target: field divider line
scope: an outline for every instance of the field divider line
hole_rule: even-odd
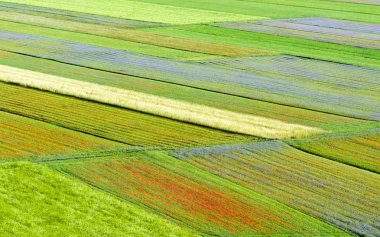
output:
[[[0,65],[0,81],[11,83],[56,93],[118,106],[159,116],[190,123],[218,129],[236,133],[274,139],[278,139],[309,136],[328,132],[318,128],[310,127],[302,125],[288,123],[273,119],[228,111],[206,106],[161,97],[144,93],[86,82],[41,73],[23,69]]]

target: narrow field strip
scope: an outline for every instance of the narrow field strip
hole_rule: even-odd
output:
[[[8,82],[39,89],[53,92],[106,103],[144,112],[169,118],[210,127],[233,132],[267,138],[279,138],[302,137],[323,133],[326,132],[321,129],[299,125],[286,123],[276,120],[260,117],[236,113],[209,107],[173,100],[128,90],[94,84],[45,74],[22,69],[15,68],[1,65],[0,68],[0,80],[4,82]]]
[[[217,23],[213,25],[222,27],[247,31],[271,34],[312,40],[317,41],[346,45],[367,48],[380,49],[380,25],[342,21],[332,20],[320,18],[294,18],[296,19],[274,20],[262,21],[258,22],[226,23]]]
[[[289,141],[290,144],[304,151],[319,155],[331,159],[380,174],[380,123],[377,129],[359,132],[338,134],[333,134],[333,135],[317,137],[312,140],[303,140]]]
[[[126,50],[153,56],[181,60],[203,60],[215,58],[221,56],[218,56],[188,51],[180,50],[172,48],[163,47],[118,39],[99,36],[68,31],[60,30],[13,22],[0,20],[0,29],[15,32],[34,35],[66,40],[92,45],[122,50]]]
[[[50,18],[42,16],[38,16],[12,12],[0,11],[0,19],[8,21],[49,28],[86,34],[101,36],[106,37],[139,43],[180,50],[215,55],[234,57],[259,56],[276,54],[276,52],[264,50],[256,50],[249,48],[241,48],[233,46],[218,44],[216,44],[183,38],[164,36],[152,33],[135,31],[130,29],[125,29],[112,26],[106,26],[90,23],[84,23],[72,21]],[[29,32],[33,34],[33,30]]]
[[[188,162],[196,166],[249,188],[254,191],[268,196],[289,206],[334,225],[354,235],[371,236],[378,236],[380,232],[378,221],[380,213],[380,175],[306,153],[292,147],[281,141],[269,141],[243,145],[218,146],[176,151],[170,154],[180,159]]]
[[[342,45],[305,39],[269,34],[230,29],[207,25],[194,25],[190,26],[161,27],[157,28],[137,29],[140,31],[148,32],[177,37],[184,37],[192,39],[202,40],[214,43],[227,44],[242,47],[253,47],[256,49],[260,49],[274,51],[284,54],[299,56],[335,62],[380,69],[380,51],[375,49],[361,48],[352,46]]]
[[[78,160],[51,162],[47,164],[58,170],[72,175],[94,186],[116,195],[124,199],[140,205],[169,219],[198,231],[204,234],[221,236],[268,235],[286,235],[290,233],[294,235],[315,236],[323,235],[336,236],[345,236],[344,233],[335,228],[274,201],[271,199],[248,190],[169,156],[163,152],[139,152],[139,153],[87,160]]]
[[[0,10],[9,12],[29,14],[30,15],[50,17],[56,19],[66,20],[78,22],[88,23],[111,26],[115,27],[128,28],[153,27],[164,26],[165,24],[149,22],[145,21],[137,21],[131,20],[92,14],[88,14],[75,11],[69,11],[35,6],[23,4],[12,3],[0,1]]]
[[[187,8],[168,6],[124,0],[110,0],[106,2],[99,0],[92,1],[91,4],[81,0],[72,0],[69,5],[57,0],[41,1],[37,0],[7,0],[3,2],[10,2],[59,9],[63,10],[76,11],[85,13],[102,15],[126,19],[145,21],[172,24],[192,24],[212,22],[231,21],[257,20],[266,18],[260,17],[213,11],[202,10]],[[178,14],[179,11],[182,14]]]
[[[1,234],[5,236],[16,236],[21,237],[42,236],[103,236],[198,236],[193,232],[177,226],[149,213],[134,205],[103,193],[73,179],[63,176],[44,166],[25,162],[13,162],[0,165],[0,199],[2,214],[2,220],[0,224]]]
[[[134,0],[136,1],[181,7],[224,12],[267,17],[274,19],[295,18],[311,16],[314,17],[320,17],[372,23],[380,24],[379,6],[372,5],[371,6],[345,2],[338,2],[322,0],[281,0],[283,1],[275,0],[270,1],[266,0],[256,1],[258,0],[219,0],[216,2],[212,2],[204,0],[178,1],[176,0]],[[369,2],[376,2],[379,0],[366,0]]]
[[[220,131],[147,114],[92,102],[18,86],[2,83],[0,83],[2,96],[0,98],[1,110],[21,115],[54,124],[55,125],[77,131],[135,146],[170,148],[175,147],[194,147],[207,144],[212,144],[238,142],[255,139],[251,137]]]
[[[0,51],[0,64],[44,73],[77,80],[126,89],[192,103],[204,105],[234,112],[275,119],[291,123],[317,127],[333,131],[366,129],[370,129],[374,122],[365,121],[357,119],[340,116],[287,106],[223,94],[164,82],[129,76],[81,67],[23,55],[8,52]],[[349,75],[356,75],[352,70]],[[363,74],[359,74],[361,78],[365,78]]]
[[[94,46],[79,43],[4,31],[0,31],[3,41],[0,47],[4,49],[66,63],[119,73],[132,76],[178,84],[247,98],[260,100],[336,114],[362,119],[373,120],[379,120],[379,94],[362,88],[356,88],[348,86],[337,86],[322,77],[322,82],[316,80],[310,81],[307,74],[305,79],[297,80],[286,73],[264,73],[253,71],[219,67],[208,64],[204,65],[200,64],[183,62],[160,58],[151,57],[127,51]],[[353,67],[351,71],[357,70],[372,74],[375,79],[379,77],[378,69],[370,69],[364,70],[359,67]],[[261,57],[255,63],[261,65]],[[372,83],[376,85],[376,80]],[[353,92],[357,93],[354,97]],[[335,67],[336,63],[331,66]]]
[[[363,4],[376,5],[380,5],[380,1],[378,0],[333,0],[331,1],[342,2],[354,3]]]
[[[15,159],[36,157],[42,155],[54,155],[73,152],[108,149],[116,147],[121,147],[123,144],[118,143],[99,138],[62,128],[53,125],[16,115],[7,113],[0,111],[0,159]]]

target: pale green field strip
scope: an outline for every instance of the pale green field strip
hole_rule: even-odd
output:
[[[35,157],[41,155],[55,155],[70,152],[97,150],[108,149],[122,146],[123,144],[118,143],[95,137],[66,129],[49,124],[24,117],[0,111],[0,159],[11,158],[17,158]]]
[[[260,17],[220,12],[179,7],[168,6],[157,4],[143,3],[125,0],[111,0],[107,1],[97,0],[92,1],[90,5],[86,0],[71,0],[70,4],[57,0],[7,0],[3,2],[11,2],[58,9],[88,13],[108,16],[127,19],[162,23],[173,24],[191,24],[215,22],[234,21],[259,20],[264,18]]]
[[[138,21],[98,15],[82,13],[78,12],[47,8],[22,4],[4,2],[0,1],[0,10],[2,11],[15,12],[33,15],[51,17],[56,19],[69,20],[79,22],[90,23],[125,28],[137,28],[144,27],[163,26],[166,24],[142,21]]]
[[[318,155],[333,160],[364,169],[380,174],[380,123],[377,129],[359,132],[336,134],[332,134],[328,136],[315,137],[314,139],[310,139],[289,141],[290,144],[304,151]]]
[[[380,230],[378,223],[380,212],[380,175],[304,152],[290,146],[281,141],[269,141],[240,145],[219,146],[177,151],[172,153],[175,157],[188,162],[196,166],[249,188],[254,191],[270,197],[291,207],[329,223],[355,235],[362,236],[379,236]]]
[[[89,237],[100,236],[197,236],[194,232],[187,230],[149,213],[138,207],[94,189],[76,180],[63,176],[44,166],[25,162],[13,162],[0,165],[0,199],[1,219],[0,224],[1,236],[35,237],[44,236],[84,236]]]
[[[78,99],[60,95],[3,83],[0,83],[1,90],[0,105],[1,110],[40,120],[73,130],[80,131],[100,137],[136,146],[169,148],[174,147],[196,147],[200,145],[239,142],[250,140],[258,140],[255,138],[225,132],[185,123],[129,110]]]
[[[231,111],[280,120],[286,122],[318,127],[335,132],[343,130],[362,130],[372,128],[372,122],[313,111],[244,98],[178,85],[152,80],[106,72],[82,67],[65,64],[48,60],[0,51],[0,64],[6,65],[63,77],[125,89],[151,94],[172,99],[185,101]]]
[[[124,89],[106,86],[59,77],[23,69],[0,65],[0,80],[4,82],[12,83],[57,93],[119,106],[126,108],[186,122],[237,133],[267,138],[280,138],[303,137],[327,132],[321,129],[294,124],[287,123],[277,120],[233,112],[165,98]]]
[[[344,232],[318,220],[286,206],[268,197],[260,195],[250,190],[204,171],[192,165],[169,156],[164,152],[141,152],[102,158],[81,160],[68,160],[46,163],[51,167],[63,172],[66,172],[94,186],[116,195],[121,198],[140,205],[157,214],[198,231],[207,236],[263,236],[347,236]]]
[[[94,35],[138,43],[167,48],[213,55],[235,57],[254,56],[273,55],[277,53],[272,51],[262,50],[256,50],[249,48],[242,48],[234,46],[216,44],[183,38],[174,37],[136,31],[132,29],[126,29],[109,26],[104,26],[96,24],[76,22],[45,17],[4,11],[0,11],[0,19],[12,22],[16,22],[26,24],[24,27],[28,33],[35,34],[34,30],[29,28],[30,25],[86,34]],[[23,29],[23,25],[13,25],[6,22],[7,26],[3,29],[8,29],[12,31],[16,30],[16,32]],[[47,33],[51,31],[46,28]]]
[[[190,39],[207,41],[213,43],[228,44],[240,47],[253,47],[259,49],[279,52],[279,53],[316,59],[335,62],[373,68],[380,68],[380,50],[361,48],[351,46],[335,44],[304,39],[281,36],[270,34],[243,31],[204,25],[193,25],[191,26],[165,27],[144,29],[137,29],[140,31],[155,33],[169,36],[189,38]]]
[[[366,22],[380,24],[380,6],[370,6],[344,2],[336,2],[321,0],[280,0],[282,1],[273,0],[269,1],[265,0],[258,1],[224,0],[213,1],[205,0],[190,0],[186,1],[168,0],[138,0],[138,2],[146,2],[158,4],[162,4],[181,7],[233,13],[284,19],[284,18],[307,17],[322,17],[347,20]]]
[[[380,1],[376,0],[333,0],[331,1],[341,2],[354,3],[361,4],[376,5],[380,5]]]
[[[0,29],[15,32],[36,35],[60,39],[73,41],[87,44],[110,48],[130,51],[158,57],[187,60],[205,60],[219,57],[218,56],[210,55],[199,53],[168,48],[122,40],[105,37],[98,36],[54,29],[35,26],[7,21],[0,21]]]

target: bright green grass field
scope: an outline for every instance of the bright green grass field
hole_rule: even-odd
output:
[[[16,236],[20,237],[43,236],[149,236],[193,236],[194,234],[147,213],[141,209],[89,187],[77,181],[64,177],[44,166],[23,162],[9,163],[0,165],[0,208],[1,212],[0,221],[1,236]]]
[[[286,54],[311,58],[361,66],[376,68],[380,68],[380,50],[368,49],[314,41],[310,40],[259,33],[236,30],[217,27],[204,25],[193,25],[191,26],[165,27],[159,28],[140,29],[143,31],[167,35],[202,40],[217,43],[228,44],[243,47],[252,47],[259,49],[271,50]]]
[[[174,6],[216,11],[241,14],[274,18],[316,17],[330,18],[375,23],[380,24],[380,6],[362,4],[348,3],[320,0],[247,0],[243,1],[239,0],[220,0],[216,1],[202,0],[189,0],[185,1],[171,0],[136,0],[134,1],[169,5]]]
[[[204,10],[169,6],[157,4],[144,3],[125,0],[110,0],[106,1],[98,0],[91,1],[85,0],[71,0],[69,4],[63,1],[57,0],[7,0],[6,2],[18,3],[66,10],[82,12],[86,13],[103,15],[134,20],[174,24],[190,24],[216,22],[229,21],[260,20],[264,18],[254,16]]]

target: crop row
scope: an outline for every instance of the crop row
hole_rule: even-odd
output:
[[[291,144],[302,150],[344,163],[365,169],[378,173],[380,173],[380,163],[379,159],[380,147],[380,128],[367,131],[350,133],[336,134],[332,134],[325,136],[316,137],[311,140],[307,140],[291,141]]]
[[[358,88],[348,85],[337,87],[334,81],[324,78],[323,74],[320,74],[321,79],[314,77],[312,82],[309,78],[313,76],[305,75],[299,79],[285,73],[260,72],[230,68],[216,67],[212,65],[192,64],[160,58],[156,58],[125,51],[48,38],[2,31],[0,35],[3,42],[1,47],[13,51],[72,64],[94,68],[146,78],[226,93],[250,98],[257,99],[321,111],[367,119],[376,120],[379,104],[377,81],[372,79],[373,88]],[[365,71],[375,78],[379,78],[379,70],[371,69],[363,70],[359,67],[352,67],[352,71],[356,69],[360,72]],[[257,60],[257,64],[261,64],[261,60]],[[291,71],[291,67],[283,70]],[[337,67],[333,63],[331,67]],[[366,80],[367,84],[372,83]],[[252,67],[249,63],[248,68]],[[272,61],[276,62],[276,58]]]
[[[215,25],[222,27],[247,31],[264,33],[284,36],[307,39],[324,42],[368,48],[376,49],[380,49],[380,26],[373,24],[374,25],[367,24],[353,23],[346,21],[328,20],[322,19],[308,18],[299,20],[298,18],[296,19],[274,20],[256,22],[230,23],[216,23]]]
[[[106,140],[77,132],[62,128],[46,123],[16,115],[0,111],[0,158],[15,158],[42,155],[62,154],[68,152],[86,151],[93,150],[98,150],[106,148],[110,148],[122,145],[115,142],[111,142]]]
[[[14,12],[0,11],[0,19],[3,20],[53,29],[61,30],[93,35],[143,44],[152,45],[165,48],[181,50],[206,54],[210,55],[229,56],[237,57],[246,56],[253,56],[272,55],[276,53],[264,50],[256,50],[249,48],[244,48],[233,46],[205,42],[198,40],[194,40],[183,38],[164,36],[147,32],[141,32],[129,29],[111,26],[106,26],[93,23],[86,23],[69,20],[65,20],[42,16]],[[33,32],[30,28],[29,30],[33,35]]]
[[[193,146],[201,144],[210,144],[223,143],[247,139],[246,136],[239,135],[206,128],[142,113],[110,106],[106,106],[96,103],[40,91],[1,83],[0,84],[2,95],[0,99],[0,107],[1,109],[58,125],[64,127],[132,145],[141,146],[160,146],[164,147]]]
[[[49,163],[52,167],[75,176],[94,186],[112,193],[122,198],[145,207],[165,217],[204,233],[221,236],[279,234],[320,235],[339,236],[344,234],[324,223],[265,197],[203,171],[161,152],[143,152],[127,155],[123,155],[106,158],[79,160],[67,162],[63,161],[55,163]]]
[[[244,31],[218,27],[209,25],[192,25],[188,26],[162,27],[138,29],[136,30],[147,32],[176,37],[190,38],[196,40],[202,40],[214,43],[224,44],[228,44],[240,47],[244,47],[267,50],[274,51],[289,55],[299,56],[323,60],[347,64],[376,68],[380,68],[380,54],[379,50],[366,48],[361,48],[352,46],[342,45],[299,38],[254,32]]]
[[[46,235],[65,236],[180,236],[196,236],[195,234],[148,213],[136,206],[119,200],[100,191],[93,189],[78,181],[65,177],[50,169],[41,165],[23,162],[13,162],[0,165],[0,200],[2,212],[2,219],[0,223],[1,235],[6,236],[12,236],[25,237]]]
[[[23,69],[0,65],[0,81],[16,84],[60,94],[96,101],[142,112],[186,122],[237,133],[267,138],[280,138],[303,137],[327,132],[320,129],[295,124],[285,123],[277,120],[237,113],[171,99],[156,96],[144,93],[129,90],[106,86],[59,77]]]
[[[229,111],[274,119],[297,124],[316,127],[320,127],[327,130],[335,130],[356,128],[363,125],[367,126],[371,122],[329,114],[271,103],[228,95],[184,86],[130,76],[101,71],[52,61],[8,52],[0,51],[0,64],[16,67],[62,77],[109,86],[145,93],[167,98],[189,102]]]
[[[380,177],[376,174],[350,166],[309,154],[291,147],[280,141],[269,141],[243,145],[210,147],[176,151],[172,155],[196,166],[249,188],[261,194],[269,196],[275,199],[305,213],[321,219],[351,233],[368,236],[378,236],[380,232],[378,221],[380,206]]]

